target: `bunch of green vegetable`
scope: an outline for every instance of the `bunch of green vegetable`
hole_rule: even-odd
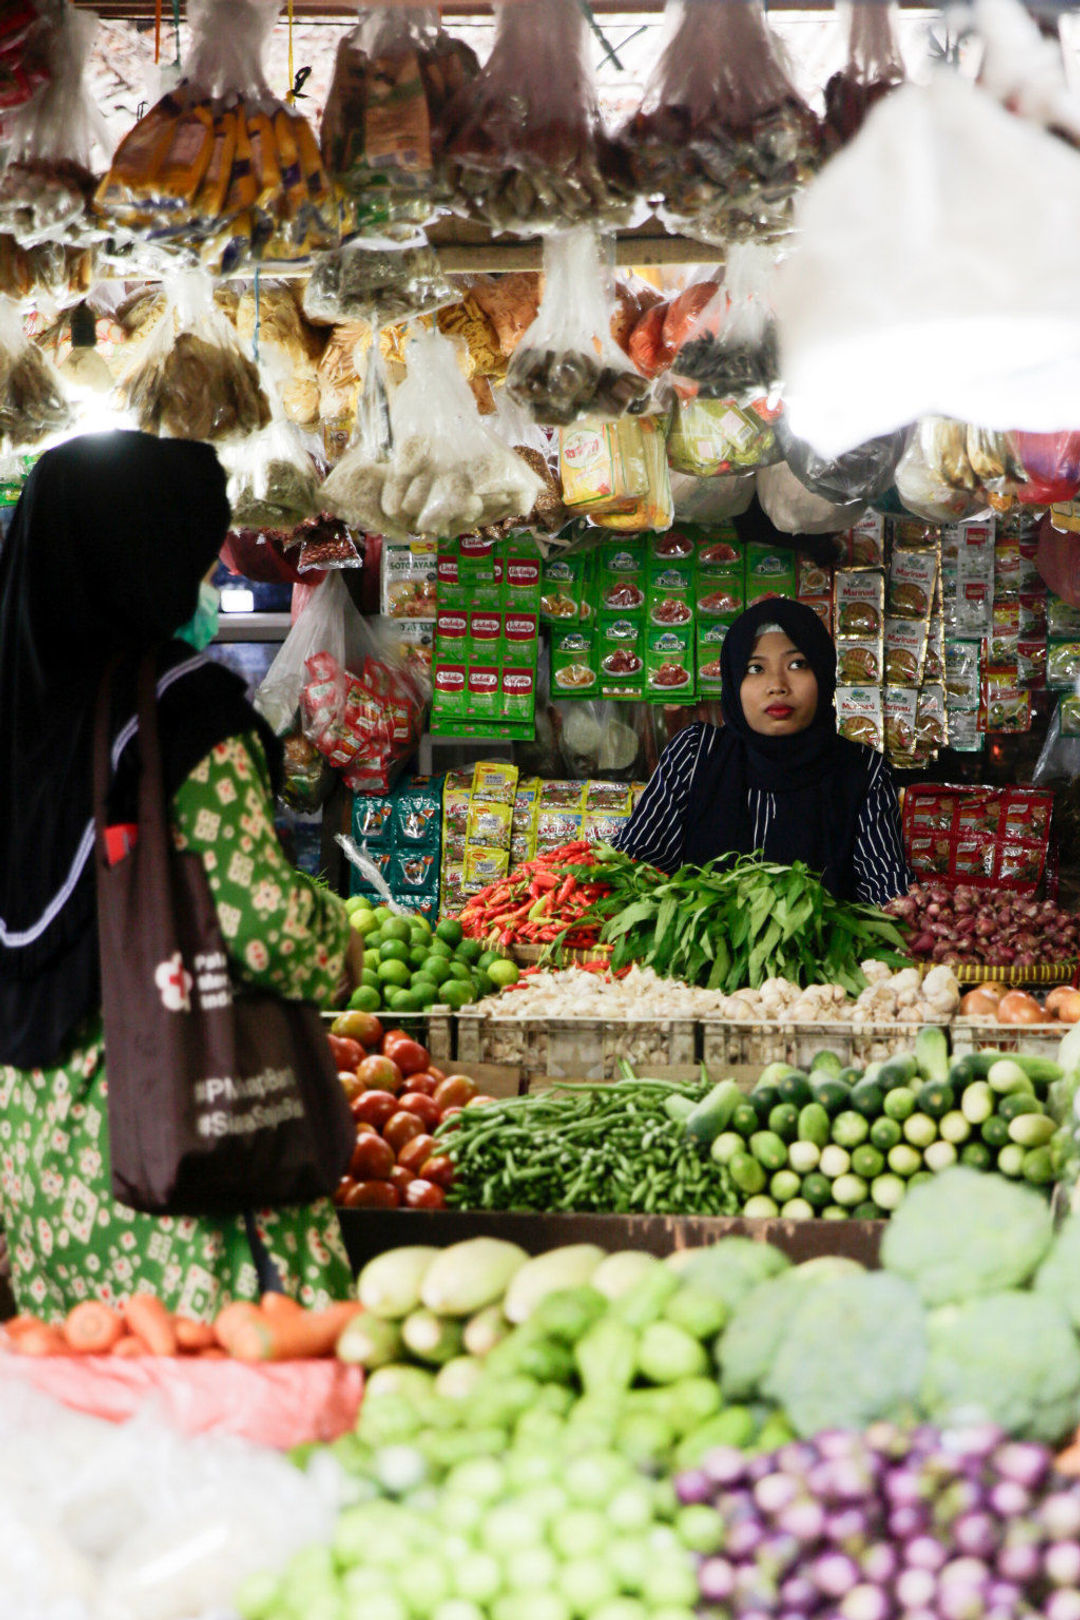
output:
[[[897,967],[905,965],[903,927],[876,907],[837,900],[801,861],[789,866],[768,863],[755,856],[741,856],[732,864],[683,865],[670,877],[607,846],[598,846],[596,863],[586,870],[591,881],[605,884],[611,890],[578,919],[578,926],[601,923],[600,941],[614,945],[612,965],[615,970],[633,961],[652,967],[657,974],[729,993],[779,976],[799,985],[830,982],[856,995],[867,985],[859,963],[873,958]],[[568,868],[576,876],[587,869]]]
[[[834,1053],[818,1052],[807,1073],[780,1062],[769,1065],[747,1097],[732,1080],[717,1085],[688,1122],[688,1136],[710,1143],[711,1158],[730,1176],[744,1215],[877,1219],[897,1209],[910,1188],[957,1163],[1046,1187],[1054,1182],[1065,1136],[1051,1110],[1046,1088],[1061,1079],[1061,1066],[1045,1058],[986,1051],[950,1058],[944,1029],[929,1025],[918,1032],[914,1052],[861,1067],[843,1068]]]
[[[542,1093],[490,1102],[482,1109],[466,1109],[435,1132],[441,1149],[455,1165],[447,1203],[467,1209],[721,1215],[734,1211],[738,1204],[729,1179],[709,1158],[709,1143],[685,1132],[685,1121],[709,1090],[707,1081],[682,1085],[656,1080],[629,1078],[613,1083],[561,1083]]]

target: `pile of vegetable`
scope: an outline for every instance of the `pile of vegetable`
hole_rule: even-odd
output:
[[[485,953],[478,941],[465,939],[460,923],[446,918],[434,927],[420,914],[401,916],[363,896],[353,896],[346,902],[352,928],[364,937],[364,962],[361,981],[349,1001],[350,1009],[375,1013],[384,1008],[398,1014],[423,1012],[437,1005],[456,1010],[518,981],[517,966],[492,952]]]
[[[991,891],[964,886],[950,888],[942,884],[915,884],[906,895],[890,901],[884,910],[892,917],[911,927],[907,950],[912,957],[953,965],[974,964],[1025,967],[1070,961],[1080,956],[1080,918],[1060,910],[1052,900],[1039,901],[1004,890]]]
[[[247,1362],[282,1361],[332,1356],[342,1332],[361,1307],[353,1301],[336,1304],[320,1311],[308,1310],[283,1293],[265,1293],[260,1302],[234,1302],[224,1307],[211,1323],[172,1313],[154,1296],[140,1292],[117,1309],[92,1298],[75,1305],[61,1324],[47,1324],[31,1314],[18,1316],[2,1324],[3,1347],[22,1356],[180,1357],[207,1359],[231,1358]]]
[[[627,1078],[614,1083],[559,1083],[540,1093],[491,1102],[478,1110],[469,1108],[434,1133],[438,1149],[453,1165],[447,1202],[458,1209],[721,1215],[736,1209],[730,1176],[709,1159],[709,1139],[688,1134],[685,1123],[710,1089],[706,1081],[682,1085],[658,1080]]]
[[[1060,1065],[1046,1058],[983,1051],[950,1058],[944,1029],[929,1025],[917,1033],[915,1051],[864,1067],[843,1068],[834,1053],[817,1053],[807,1074],[784,1063],[769,1064],[747,1097],[732,1080],[721,1082],[688,1120],[687,1129],[698,1141],[710,1142],[710,1156],[730,1180],[746,1217],[882,1218],[898,1208],[913,1186],[959,1163],[978,1171],[994,1171],[1042,1188],[1053,1183],[1066,1147],[1050,1102],[1049,1087],[1063,1077]]]
[[[658,974],[730,993],[745,987],[757,988],[770,979],[784,978],[800,986],[817,983],[836,984],[855,996],[867,986],[860,963],[865,959],[879,960],[898,970],[904,965],[905,941],[901,928],[878,908],[836,900],[801,861],[786,867],[743,855],[730,865],[682,866],[670,877],[605,845],[597,845],[593,866],[571,866],[570,875],[602,883],[606,890],[581,917],[582,926],[600,925],[600,941],[613,944],[612,967],[616,970],[633,961],[653,967]]]
[[[1052,1453],[1040,1444],[1012,1442],[991,1425],[945,1433],[928,1425],[909,1432],[891,1423],[878,1423],[865,1435],[831,1432],[781,1450],[761,1464],[732,1449],[711,1452],[702,1468],[681,1474],[674,1483],[684,1511],[714,1512],[716,1550],[698,1562],[700,1599],[719,1620],[736,1620],[781,1612],[795,1620],[926,1620],[932,1615],[943,1620],[1008,1620],[1034,1614],[1046,1620],[1075,1620],[1080,1611],[1080,1485],[1054,1474]]]
[[[514,944],[550,944],[556,941],[569,947],[586,948],[596,945],[600,933],[596,923],[586,927],[580,919],[609,890],[592,873],[596,862],[595,848],[586,841],[577,841],[549,851],[518,867],[508,877],[479,891],[467,901],[458,918],[468,938],[493,941],[504,948]]]
[[[1072,1025],[1080,1022],[1080,990],[1062,985],[1050,990],[1042,1004],[1034,994],[1020,990],[1010,990],[1000,982],[989,981],[964,994],[959,1010],[962,1017],[1008,1024],[1033,1025],[1055,1022]]]

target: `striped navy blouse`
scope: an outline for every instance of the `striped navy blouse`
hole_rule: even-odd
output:
[[[720,734],[715,726],[693,723],[680,731],[665,751],[634,812],[622,831],[611,840],[615,846],[632,857],[671,872],[681,863],[686,813],[699,767],[709,755]],[[903,849],[899,802],[884,756],[873,754],[867,793],[860,813],[853,859],[856,877],[856,899],[877,906],[907,891],[913,880]],[[762,849],[775,811],[775,794],[752,788],[748,796],[754,827],[754,846]]]

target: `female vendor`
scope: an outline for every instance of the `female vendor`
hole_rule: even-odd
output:
[[[700,865],[716,857],[761,851],[767,860],[783,864],[805,861],[837,898],[881,905],[906,890],[912,881],[903,850],[899,804],[889,768],[880,753],[838,736],[833,701],[836,682],[836,648],[818,616],[807,606],[785,598],[770,598],[745,611],[731,627],[721,649],[723,728],[697,722],[680,731],[668,747],[626,827],[613,842],[629,855],[672,873],[682,862]]]

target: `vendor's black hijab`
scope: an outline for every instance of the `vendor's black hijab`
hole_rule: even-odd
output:
[[[195,612],[199,582],[220,548],[230,519],[223,472],[211,446],[132,433],[111,433],[80,437],[44,454],[29,477],[0,553],[0,1063],[42,1067],[58,1060],[74,1027],[99,1003],[99,984],[92,844],[92,732],[95,701],[105,668],[118,658],[111,729],[118,766],[110,809],[115,819],[133,820],[138,766],[137,738],[118,751],[120,734],[133,735],[136,669],[143,653],[154,648],[159,676],[159,713],[166,791],[171,794],[216,741],[260,725],[236,676],[171,637]]]
[[[838,736],[833,701],[836,684],[836,649],[819,616],[803,604],[784,598],[770,598],[753,606],[734,621],[724,641],[721,656],[723,729],[695,778],[683,852],[685,860],[698,865],[718,856],[754,852],[754,820],[747,797],[755,789],[774,795],[764,847],[765,859],[787,865],[799,858],[824,877],[825,885],[841,899],[854,894],[853,853],[859,812],[866,795],[872,751]],[[753,731],[743,711],[739,689],[759,638],[766,625],[778,625],[807,660],[818,682],[818,704],[813,722],[803,731],[784,737],[769,737]]]

